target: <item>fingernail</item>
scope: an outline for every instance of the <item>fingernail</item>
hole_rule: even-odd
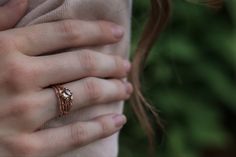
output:
[[[113,25],[112,28],[112,32],[114,36],[114,37],[119,39],[123,36],[124,32],[123,28],[122,27],[117,25]]]
[[[131,83],[127,82],[125,82],[126,89],[126,93],[130,95],[132,92],[132,87]]]
[[[124,66],[126,70],[126,72],[129,72],[131,68],[131,64],[128,60],[124,60]]]
[[[115,115],[112,117],[114,121],[116,127],[122,127],[127,121],[126,117],[123,115],[118,115],[120,114],[116,115]]]

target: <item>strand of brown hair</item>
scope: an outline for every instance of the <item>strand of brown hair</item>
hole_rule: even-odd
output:
[[[140,39],[133,58],[133,65],[129,76],[129,80],[133,83],[134,91],[133,96],[132,94],[131,101],[132,107],[146,134],[149,142],[149,150],[150,156],[154,156],[155,148],[154,150],[155,139],[154,141],[155,133],[153,129],[152,124],[149,119],[148,112],[151,112],[154,117],[158,125],[162,127],[160,121],[159,116],[154,107],[148,103],[143,94],[141,88],[140,77],[142,76],[143,68],[148,56],[151,49],[156,40],[165,27],[167,23],[170,16],[170,0],[150,0],[151,7],[150,11],[150,15]],[[197,2],[201,4],[209,6],[213,8],[219,8],[222,4],[223,0],[198,0]],[[193,1],[195,0],[190,0]]]
[[[143,128],[146,133],[149,142],[150,148],[149,152],[153,152],[150,154],[153,154],[154,150],[154,144],[155,140],[153,140],[155,133],[153,129],[152,125],[149,120],[149,116],[148,116],[146,111],[147,111],[151,112],[156,119],[156,122],[160,125],[159,117],[157,113],[153,107],[147,102],[141,91],[140,77],[142,73],[144,65],[152,46],[153,46],[154,42],[161,32],[165,26],[168,20],[170,9],[169,0],[151,0],[151,5],[150,16],[145,27],[137,48],[135,52],[135,55],[133,59],[133,67],[130,74],[129,78],[130,80],[133,84],[134,88],[134,92],[131,98],[131,101],[132,107],[138,119],[141,123],[142,128]]]

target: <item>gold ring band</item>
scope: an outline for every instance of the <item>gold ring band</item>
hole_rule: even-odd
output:
[[[59,117],[66,115],[69,113],[73,105],[73,95],[71,91],[70,90],[59,85],[55,85],[51,87],[54,89],[54,90],[56,94],[58,100],[59,110]]]

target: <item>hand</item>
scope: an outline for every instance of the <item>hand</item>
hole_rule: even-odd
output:
[[[71,110],[76,110],[93,105],[128,99],[132,91],[132,85],[119,79],[126,77],[130,67],[130,63],[120,57],[107,55],[89,50],[82,50],[53,54],[52,52],[63,49],[77,47],[109,44],[119,42],[123,34],[122,28],[112,23],[103,21],[95,21],[67,20],[61,21],[8,30],[0,32],[0,118],[0,156],[12,157],[15,156],[41,156],[48,157],[56,156],[76,148],[81,147],[89,143],[111,135],[119,130],[126,123],[126,118],[122,115],[112,114],[102,116],[90,121],[74,123],[66,126],[37,131],[44,123],[58,115],[57,106],[58,108],[57,99],[53,90],[49,86],[55,84],[59,84],[70,89],[73,93],[74,97],[74,105]],[[2,26],[4,21],[0,21]]]

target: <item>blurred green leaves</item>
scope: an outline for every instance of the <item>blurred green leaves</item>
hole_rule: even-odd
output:
[[[163,33],[155,45],[146,65],[143,80],[143,87],[145,95],[150,101],[159,111],[164,124],[166,128],[163,134],[157,128],[157,143],[156,148],[157,152],[156,156],[165,157],[211,157],[204,155],[204,151],[210,148],[216,150],[224,150],[233,143],[236,143],[236,137],[235,133],[236,129],[234,120],[236,119],[236,82],[235,84],[236,68],[236,1],[230,0],[226,0],[224,5],[221,10],[215,10],[199,5],[195,5],[184,0],[174,0],[172,7],[173,7],[172,18],[167,28]],[[120,157],[148,157],[146,151],[147,141],[140,127],[134,117],[132,111],[128,111],[129,118],[129,122],[122,132],[120,144],[121,146]],[[134,50],[146,19],[149,5],[147,0],[135,0],[133,10],[132,43],[132,51]]]

